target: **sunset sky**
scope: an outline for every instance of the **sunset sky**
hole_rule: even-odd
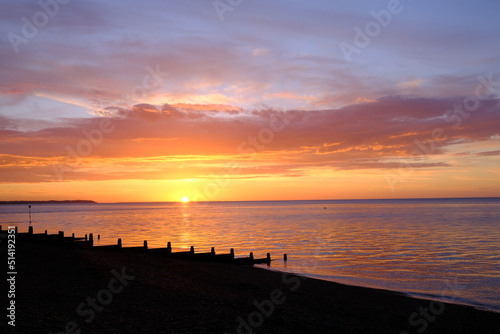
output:
[[[193,200],[248,200],[331,199],[500,196],[500,1],[486,0],[357,1],[253,0],[126,1],[6,0],[0,6],[1,43],[0,50],[0,200],[90,199],[100,202],[141,201],[179,201],[184,195]]]

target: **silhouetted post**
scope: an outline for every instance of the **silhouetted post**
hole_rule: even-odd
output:
[[[48,233],[47,229],[46,231],[45,229],[45,235],[49,234]]]
[[[211,249],[211,255],[215,255],[215,249],[213,246]]]
[[[286,263],[287,259],[287,254],[285,253],[283,257],[283,258]]]
[[[169,254],[173,253],[172,252],[171,242],[168,242],[167,245],[167,253]]]
[[[250,259],[253,260],[254,258],[253,252],[250,252]]]
[[[144,240],[144,249],[148,249],[148,245],[147,240]]]
[[[120,237],[118,240],[118,248],[122,248],[122,241]]]
[[[193,254],[194,254],[194,246],[191,246],[190,249],[190,253]]]
[[[88,241],[88,236],[89,235],[85,234],[85,241]]]
[[[15,226],[15,232],[17,235],[18,231],[18,226]]]
[[[93,247],[93,240],[94,242],[93,237],[93,233],[90,233],[89,236],[89,242],[91,247]]]
[[[267,253],[267,258],[268,264],[271,260],[271,256],[270,253]]]
[[[72,233],[72,238],[75,238],[75,233]]]
[[[98,234],[98,238],[96,239],[100,240],[100,234]]]
[[[234,254],[234,250],[232,247],[230,250],[230,254],[233,259],[234,259],[235,253]]]
[[[2,226],[0,224],[0,231],[2,231]]]
[[[29,223],[31,226],[31,205],[27,206],[29,207]]]
[[[64,238],[64,231],[59,231],[58,234],[60,238]]]
[[[28,230],[29,235],[32,235],[33,233],[33,226],[29,226],[29,232]]]

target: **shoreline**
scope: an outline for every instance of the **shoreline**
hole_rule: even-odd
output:
[[[20,242],[16,247],[18,273],[16,285],[17,323],[16,330],[20,333],[59,333],[68,325],[66,332],[97,333],[261,333],[364,333],[416,333],[425,327],[425,333],[492,333],[500,326],[500,314],[476,309],[472,307],[413,298],[393,291],[352,286],[255,267],[167,259],[134,252],[102,252],[90,249],[68,249],[48,245]],[[0,326],[7,333],[14,333],[4,318]],[[2,253],[7,253],[2,243]]]
[[[418,292],[409,292],[401,290],[394,290],[373,285],[368,285],[358,284],[354,282],[351,282],[347,279],[341,281],[334,278],[330,279],[326,278],[314,277],[314,274],[309,275],[301,273],[297,273],[290,271],[284,271],[280,269],[273,268],[271,263],[271,267],[266,267],[262,265],[257,265],[254,267],[281,273],[285,272],[299,276],[303,276],[312,279],[355,287],[379,290],[401,294],[411,298],[431,301],[444,302],[461,306],[470,307],[478,310],[500,314],[500,310],[490,306],[470,301],[466,301],[462,298],[445,295],[435,295],[430,293]],[[453,298],[453,302],[449,300]]]
[[[11,201],[0,201],[0,205],[33,205],[54,204],[100,204],[96,202],[91,200],[35,200],[31,201],[27,200],[15,200]]]

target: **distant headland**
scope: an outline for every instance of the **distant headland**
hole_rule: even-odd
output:
[[[82,204],[97,203],[97,202],[90,200],[60,200],[32,201],[27,201],[24,200],[20,201],[0,201],[0,204]]]

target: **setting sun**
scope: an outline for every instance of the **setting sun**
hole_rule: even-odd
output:
[[[181,198],[181,202],[184,203],[185,203],[189,202],[189,198],[186,196],[185,196]]]

